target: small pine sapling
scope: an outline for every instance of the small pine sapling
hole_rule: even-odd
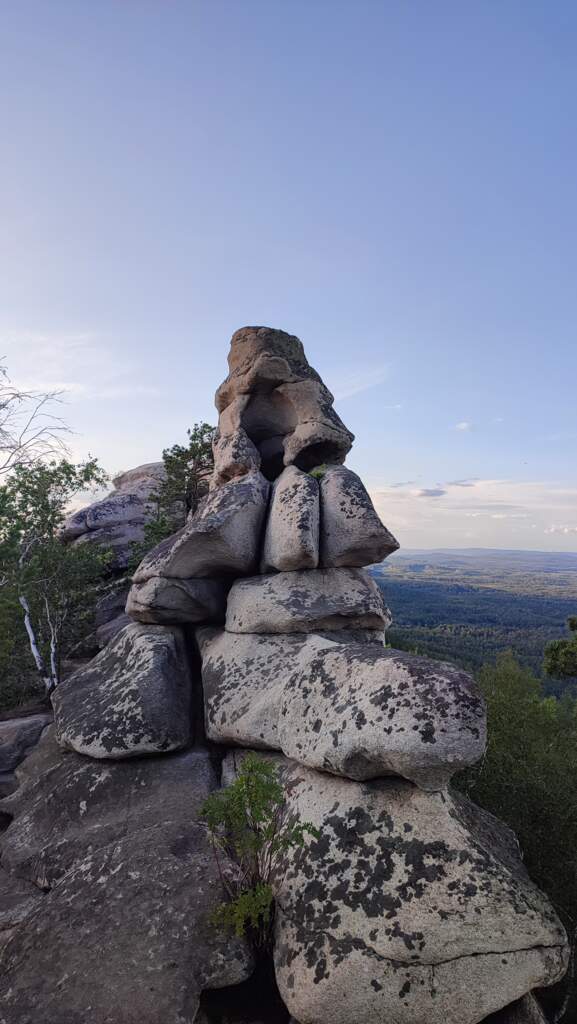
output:
[[[203,804],[202,815],[207,824],[220,877],[228,899],[218,907],[213,916],[213,924],[238,936],[247,935],[257,951],[265,953],[271,945],[274,914],[273,879],[278,879],[284,853],[291,848],[304,846],[306,834],[318,838],[320,833],[309,823],[302,823],[288,816],[278,770],[275,765],[253,754],[246,754],[236,781],[227,788],[212,794]],[[223,865],[223,857],[235,863],[235,868],[232,872]]]

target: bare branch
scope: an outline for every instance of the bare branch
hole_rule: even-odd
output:
[[[64,455],[69,451],[63,437],[71,432],[63,419],[46,410],[61,401],[63,392],[59,391],[40,392],[21,390],[10,381],[5,367],[0,361],[0,477],[19,465],[29,465],[35,461],[57,455]]]

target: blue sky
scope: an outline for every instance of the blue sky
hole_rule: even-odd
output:
[[[300,335],[310,359],[337,396],[337,409],[358,438],[348,463],[363,475],[385,520],[404,546],[483,546],[577,550],[576,156],[577,6],[571,2],[327,0],[154,0],[19,0],[0,9],[0,347],[15,378],[31,386],[66,386],[76,455],[94,452],[111,472],[156,458],[197,419],[213,419],[212,394],[225,374],[228,341],[233,330],[248,323],[276,326]]]

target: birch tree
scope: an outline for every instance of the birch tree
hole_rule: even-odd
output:
[[[89,615],[94,586],[101,575],[108,557],[107,553],[90,545],[71,546],[62,543],[59,532],[71,501],[79,492],[104,484],[105,476],[94,458],[76,466],[64,458],[46,463],[18,464],[0,488],[0,601],[13,610],[16,604],[20,611],[20,636],[26,641],[32,662],[46,693],[50,694],[60,679],[62,663],[67,648],[78,638]]]

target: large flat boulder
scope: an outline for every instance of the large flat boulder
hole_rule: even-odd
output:
[[[264,541],[261,568],[262,573],[317,568],[319,560],[320,503],[318,482],[315,478],[293,466],[288,466],[274,482]]]
[[[0,859],[5,869],[43,889],[49,890],[73,866],[95,849],[104,849],[124,835],[146,835],[151,827],[170,821],[197,821],[203,801],[218,785],[209,754],[205,751],[189,750],[166,756],[137,758],[125,761],[97,761],[60,748],[50,727],[35,750],[17,770],[20,787],[0,804],[0,813],[13,819],[0,839]]]
[[[443,789],[454,773],[472,764],[482,756],[486,740],[485,707],[479,688],[472,678],[452,665],[390,649],[361,643],[343,644],[311,636],[308,644],[295,654],[294,670],[283,684],[277,743],[286,755],[305,765],[361,781],[385,775],[400,775],[426,790]]]
[[[198,514],[190,518],[184,528],[162,542],[146,555],[133,577],[134,583],[141,583],[155,576],[187,579],[201,577],[245,575],[258,571],[262,534],[268,503],[269,483],[258,471],[234,479],[210,492]]]
[[[322,528],[320,546],[320,565],[327,567],[352,566],[366,566],[381,561],[399,547],[398,542],[382,523],[360,478],[345,466],[330,466],[320,479],[321,513]]]
[[[250,976],[254,962],[245,941],[217,931],[209,918],[225,894],[205,828],[197,823],[201,803],[217,785],[207,752],[188,752],[158,759],[103,764],[58,749],[50,738],[42,742],[22,776],[22,790],[9,799],[14,820],[2,840],[2,862],[12,874],[31,878],[47,891],[12,928],[3,946],[0,985],[0,1020],[5,1024],[168,1024],[194,1024],[202,989],[239,984]],[[223,872],[235,870],[224,860]]]
[[[238,425],[230,433],[224,432],[222,428],[218,430],[213,445],[214,468],[212,482],[212,486],[220,486],[232,479],[245,475],[250,472],[259,471],[261,466],[261,455],[242,427]]]
[[[11,773],[24,759],[38,742],[43,730],[52,722],[52,714],[48,712],[0,721],[0,774]]]
[[[382,630],[390,624],[390,616],[377,586],[368,574],[360,569],[328,569],[287,572],[235,581],[229,594],[226,619],[226,629],[231,632],[244,633],[284,633],[347,629],[371,629]]]
[[[180,627],[131,625],[115,637],[109,645],[89,663],[61,682],[52,695],[58,742],[63,746],[95,758],[123,758],[170,751],[185,747],[191,740],[191,706],[192,686],[184,637]]]
[[[204,578],[184,579],[156,576],[139,583],[134,583],[128,595],[126,609],[128,616],[139,622],[165,624],[216,622],[224,621],[226,609],[226,598],[230,584],[224,580]]]
[[[569,959],[566,935],[550,904],[527,877],[511,834],[493,818],[455,794],[425,793],[401,779],[358,783],[289,764],[284,777],[288,811],[319,829],[320,838],[287,853],[276,884],[277,897],[275,963],[280,992],[291,1014],[304,1024],[371,1024],[476,1024],[489,1014],[524,996],[531,988],[552,984],[562,977]]]

